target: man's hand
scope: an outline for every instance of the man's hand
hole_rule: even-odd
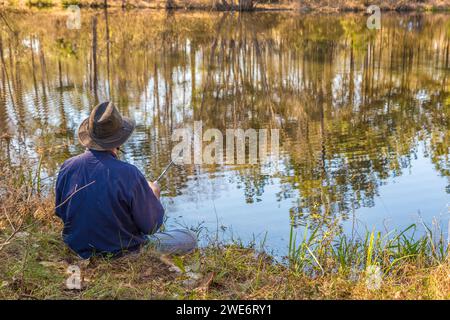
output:
[[[148,183],[154,194],[159,200],[160,197],[160,188],[157,182],[152,182],[148,181]]]

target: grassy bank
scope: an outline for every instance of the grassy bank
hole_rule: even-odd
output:
[[[87,7],[96,8],[108,6],[114,8],[138,8],[161,9],[168,8],[172,9],[219,10],[229,11],[274,10],[299,10],[304,12],[313,11],[327,12],[350,11],[365,11],[369,5],[378,5],[382,10],[411,11],[445,11],[450,9],[449,1],[441,0],[407,1],[401,0],[394,1],[388,0],[376,0],[368,2],[361,0],[337,0],[332,2],[323,0],[286,1],[276,1],[266,0],[262,1],[248,0],[142,0],[47,0],[0,0],[0,6],[16,8],[31,7],[38,7],[42,8],[57,7],[64,8],[70,5],[77,5],[81,7]]]
[[[181,257],[159,255],[150,248],[144,248],[140,254],[132,254],[118,259],[102,258],[93,258],[88,261],[80,260],[64,246],[60,236],[62,225],[53,214],[53,195],[44,195],[39,174],[34,174],[31,167],[14,168],[2,163],[3,171],[0,175],[0,200],[2,212],[0,218],[0,299],[160,299],[209,299],[214,298],[237,299],[379,299],[450,299],[450,263],[448,257],[448,246],[442,234],[428,230],[423,237],[413,237],[414,225],[404,231],[385,234],[369,232],[362,236],[350,239],[335,232],[333,227],[321,227],[311,228],[309,233],[301,237],[291,233],[289,244],[289,256],[283,261],[277,261],[265,253],[235,243],[226,245],[215,242],[191,254]],[[81,290],[68,290],[65,285],[69,264],[81,267],[83,282]]]

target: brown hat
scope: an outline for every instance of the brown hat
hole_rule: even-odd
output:
[[[104,102],[94,107],[89,117],[82,122],[79,128],[78,134],[78,138],[81,144],[86,147],[94,150],[103,151],[116,148],[126,142],[133,132],[135,128],[135,122],[132,120],[121,116],[119,112],[112,102]]]

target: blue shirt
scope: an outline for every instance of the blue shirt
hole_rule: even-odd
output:
[[[63,238],[65,243],[83,258],[88,258],[96,253],[101,254],[109,253],[120,254],[124,251],[133,251],[139,248],[146,240],[145,235],[155,232],[163,223],[164,210],[161,204],[152,191],[142,173],[133,165],[120,161],[110,152],[88,150],[82,154],[65,161],[60,170],[56,185],[56,214],[64,221]]]

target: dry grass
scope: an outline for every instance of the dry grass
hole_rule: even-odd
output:
[[[12,169],[3,163],[0,179],[0,200],[2,212],[0,222],[0,299],[194,299],[412,299],[450,299],[450,266],[448,256],[440,261],[430,258],[431,253],[427,251],[420,257],[413,257],[398,263],[383,276],[381,287],[372,290],[367,287],[365,271],[356,271],[353,275],[346,270],[336,268],[339,264],[336,257],[326,256],[320,260],[328,263],[323,263],[324,273],[319,273],[311,268],[299,269],[293,264],[276,262],[270,256],[236,244],[226,245],[212,245],[183,257],[164,257],[147,248],[138,254],[134,254],[117,259],[94,258],[87,261],[79,259],[63,245],[60,235],[62,224],[53,214],[53,197],[50,193],[38,195],[37,177],[21,169]],[[68,290],[65,286],[68,265],[80,265],[83,279],[83,290]]]
[[[155,253],[150,250],[143,250],[140,254],[128,256],[114,260],[100,258],[83,261],[79,260],[65,248],[58,236],[57,232],[42,227],[40,231],[34,231],[27,236],[22,236],[0,253],[3,262],[0,268],[0,299],[218,299],[450,299],[450,265],[446,263],[427,268],[417,268],[412,264],[402,266],[390,275],[384,278],[381,288],[377,290],[368,290],[362,273],[359,278],[351,279],[340,273],[327,273],[321,276],[314,277],[301,273],[293,272],[286,266],[275,263],[265,256],[255,254],[253,250],[232,246],[217,248],[211,248],[180,258],[176,265],[182,264],[184,269],[197,268],[196,272],[202,275],[198,280],[190,281],[189,272],[176,272]],[[82,290],[67,290],[64,285],[67,275],[66,270],[71,263],[80,266],[84,280]]]

